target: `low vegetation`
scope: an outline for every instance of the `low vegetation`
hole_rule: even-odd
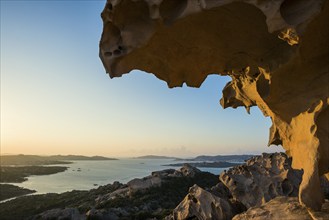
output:
[[[0,184],[0,201],[5,200],[10,198],[24,195],[36,192],[37,191],[27,189],[12,185],[8,184]]]
[[[30,155],[26,155],[20,154],[18,155],[0,155],[0,158],[1,166],[16,165],[45,165],[64,164],[68,164],[73,163],[70,161],[79,160],[116,160],[118,159],[99,156],[90,156],[92,157],[77,155],[60,155],[46,156]]]
[[[27,177],[31,175],[46,175],[53,174],[67,170],[67,167],[57,166],[5,166],[1,166],[0,173],[0,182],[3,183],[19,183],[24,181],[28,179],[25,177]]]
[[[154,187],[142,192],[137,192],[131,196],[119,197],[100,204],[95,201],[98,197],[109,193],[123,186],[122,184],[111,184],[88,191],[73,191],[60,194],[50,194],[26,196],[0,204],[0,214],[3,218],[1,219],[21,219],[33,216],[50,209],[59,208],[78,208],[81,213],[85,213],[92,208],[107,210],[113,208],[119,208],[124,210],[128,215],[119,217],[122,219],[140,219],[155,218],[160,219],[169,214],[187,194],[189,187],[195,184],[205,188],[218,184],[218,176],[204,172],[195,174],[195,177],[167,177],[164,183],[159,187]]]

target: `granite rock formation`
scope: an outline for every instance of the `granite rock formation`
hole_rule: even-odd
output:
[[[172,216],[168,217],[167,216],[167,220],[173,219],[177,220],[190,219],[202,219],[207,220],[218,219],[227,220],[231,219],[235,214],[231,206],[227,200],[220,198],[194,184],[189,190],[189,192],[182,202],[177,206],[173,212]]]
[[[200,170],[188,164],[184,164],[182,167],[177,170],[173,169],[167,169],[159,171],[155,171],[151,173],[151,175],[141,178],[136,178],[123,185],[118,182],[114,182],[113,185],[117,189],[109,193],[100,196],[96,199],[96,203],[99,205],[106,203],[110,200],[113,200],[117,198],[123,197],[127,197],[131,196],[137,192],[144,192],[151,188],[161,186],[162,183],[165,182],[167,177],[191,177],[191,178],[195,177],[196,173],[201,173]]]
[[[232,168],[222,173],[220,177],[221,182],[228,188],[234,199],[239,201],[248,208],[261,205],[278,196],[298,196],[298,191],[301,180],[302,174],[301,170],[295,170],[291,168],[291,159],[288,159],[286,155],[282,153],[266,154],[265,152],[262,156],[256,156],[246,161],[246,163]]]
[[[238,215],[234,216],[233,220],[238,220],[255,219],[259,220],[276,219],[287,219],[287,216],[291,220],[300,220],[329,219],[329,213],[321,212],[321,213],[309,211],[306,207],[299,204],[296,197],[278,197],[259,207],[254,207],[249,209],[248,211]],[[329,210],[329,202],[327,201],[323,205],[323,209]]]
[[[238,165],[222,173],[219,178],[220,182],[217,185],[207,189],[203,189],[195,185],[191,187],[188,194],[180,204],[175,208],[173,212],[167,219],[177,220],[186,219],[233,219],[270,219],[313,219],[326,219],[329,215],[329,204],[328,199],[322,207],[321,211],[315,212],[298,203],[298,191],[302,178],[302,171],[292,169],[291,164],[291,158],[289,158],[283,153],[278,153],[268,154],[264,153],[263,155],[251,157],[244,165]],[[324,178],[321,179],[322,190],[329,190],[328,186],[329,182]]]
[[[329,0],[179,0],[108,0],[102,14],[104,26],[100,44],[100,57],[110,77],[119,77],[134,69],[139,69],[153,74],[160,79],[166,81],[169,87],[182,86],[184,82],[188,86],[199,87],[209,74],[229,75],[232,79],[223,90],[223,96],[220,102],[223,108],[244,106],[248,112],[251,106],[258,106],[265,116],[271,117],[272,122],[269,138],[269,144],[282,145],[285,149],[287,154],[293,158],[292,164],[295,169],[304,169],[303,178],[299,192],[299,202],[316,210],[320,209],[323,201],[323,195],[320,190],[320,176],[325,175],[329,176],[329,73],[329,51],[328,47],[329,31]]]

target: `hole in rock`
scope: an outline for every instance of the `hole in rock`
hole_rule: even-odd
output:
[[[290,184],[289,180],[285,179],[282,183],[282,190],[283,194],[287,196],[290,195],[293,190],[293,186]]]

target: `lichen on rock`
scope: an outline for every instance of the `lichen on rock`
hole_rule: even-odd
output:
[[[272,121],[269,144],[282,144],[287,154],[293,158],[292,167],[304,170],[303,178],[299,191],[299,202],[315,210],[319,210],[323,201],[323,194],[320,189],[320,176],[324,175],[329,176],[329,50],[328,46],[329,32],[329,0],[311,0],[307,1],[289,0],[241,0],[205,0],[193,1],[183,0],[179,1],[171,0],[108,0],[102,14],[104,24],[100,47],[100,57],[106,70],[111,77],[119,77],[134,69],[139,69],[153,74],[160,79],[166,81],[170,88],[185,84],[198,88],[209,74],[229,75],[232,79],[223,90],[223,97],[220,102],[224,108],[244,106],[248,112],[251,106],[258,106],[265,116],[270,117]]]

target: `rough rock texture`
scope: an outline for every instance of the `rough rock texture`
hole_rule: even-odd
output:
[[[257,220],[264,220],[273,219],[280,220],[284,219],[295,220],[312,220],[316,219],[321,220],[329,219],[329,213],[321,212],[310,212],[306,207],[299,204],[296,197],[276,197],[276,198],[263,205],[259,207],[250,208],[247,212],[234,216],[233,220],[246,220],[250,219]],[[329,201],[325,201],[327,202],[323,204],[323,209],[328,209],[329,205]]]
[[[205,220],[220,219],[224,220],[227,219],[231,219],[234,215],[233,211],[229,202],[216,196],[209,192],[203,189],[196,185],[193,185],[189,190],[189,192],[182,202],[174,209],[173,214],[169,217],[167,217],[168,220],[171,219],[179,220],[186,219],[201,219]]]
[[[220,181],[217,185],[205,190],[197,186],[192,187],[185,198],[175,209],[172,214],[167,219],[214,219],[230,219],[230,216],[238,215],[237,219],[310,219],[312,215],[313,219],[325,219],[329,214],[329,203],[326,203],[318,213],[310,210],[298,203],[298,190],[302,177],[302,171],[292,169],[291,164],[291,158],[289,158],[283,153],[279,153],[267,154],[265,153],[260,156],[255,156],[247,160],[245,164],[233,167],[228,170],[223,172],[219,177]],[[321,178],[321,184],[325,193],[329,190],[328,182],[325,178]],[[218,206],[210,205],[215,203],[219,198],[221,202]],[[223,210],[228,212],[226,216],[222,215]],[[227,204],[229,208],[224,208]],[[223,207],[216,209],[213,207]]]
[[[291,168],[291,159],[288,159],[286,155],[282,153],[266,154],[265,153],[261,156],[256,156],[246,161],[246,163],[242,165],[236,166],[222,173],[220,177],[221,182],[229,189],[234,199],[238,200],[248,208],[261,205],[278,196],[298,196],[298,190],[301,180],[302,172],[299,170],[295,170]]]
[[[185,163],[187,164],[185,164],[181,167],[179,171],[181,172],[183,176],[185,176],[194,177],[196,173],[200,173],[201,171],[195,167],[191,166],[192,165]]]
[[[141,178],[136,178],[123,185],[118,182],[114,182],[113,185],[117,189],[112,192],[102,195],[100,195],[96,200],[96,202],[99,206],[107,202],[107,201],[122,197],[128,197],[139,191],[145,191],[153,187],[159,187],[165,180],[166,182],[166,177],[195,177],[195,174],[201,172],[200,170],[188,164],[184,164],[182,167],[177,170],[173,169],[167,169],[159,171],[155,171],[151,173],[151,175]]]
[[[293,157],[293,168],[304,170],[303,179],[299,193],[300,202],[314,209],[320,209],[323,199],[319,177],[325,174],[329,177],[329,90],[328,44],[329,32],[329,0],[179,0],[108,0],[102,14],[104,24],[100,47],[100,57],[106,70],[111,77],[118,77],[134,69],[139,69],[152,73],[158,78],[167,82],[169,87],[182,86],[185,82],[188,86],[199,87],[209,74],[229,75],[233,80],[223,89],[223,97],[220,102],[224,108],[243,106],[248,110],[252,106],[258,106],[265,116],[270,116],[273,124],[270,130],[269,144],[282,144],[288,155]]]

